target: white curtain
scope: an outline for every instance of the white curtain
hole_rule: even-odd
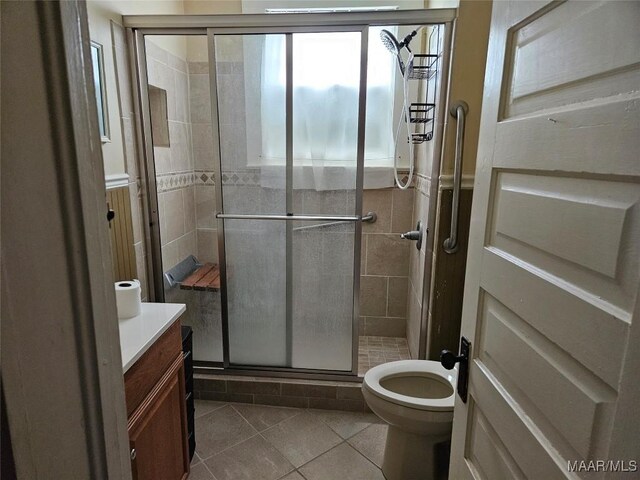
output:
[[[294,188],[323,190],[355,189],[360,65],[360,34],[355,32],[293,34],[293,108]],[[379,28],[371,28],[369,34],[367,89],[367,110],[365,132],[365,188],[380,188],[393,186],[393,160],[394,150],[392,125],[395,69],[394,58],[379,41]],[[282,167],[285,163],[285,92],[286,84],[284,35],[266,35],[262,59],[261,100],[262,154],[261,163],[261,183],[265,186],[283,188]]]

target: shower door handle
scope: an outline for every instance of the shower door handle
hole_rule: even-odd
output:
[[[214,216],[219,219],[244,220],[264,220],[287,221],[319,221],[346,222],[360,222],[375,223],[378,215],[374,212],[368,212],[365,216],[357,215],[319,215],[289,214],[285,215],[279,214],[232,214],[218,213]]]
[[[443,245],[444,251],[448,254],[456,253],[458,249],[458,224],[462,169],[463,151],[465,127],[466,115],[468,112],[468,106],[464,101],[460,101],[451,107],[450,114],[457,119],[454,166],[453,193],[451,215],[450,236],[444,240]]]

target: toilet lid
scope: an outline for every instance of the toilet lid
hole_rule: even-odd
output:
[[[372,368],[365,373],[363,384],[369,392],[390,402],[416,409],[434,411],[452,411],[454,407],[456,383],[456,370],[445,370],[438,362],[423,360],[404,360],[382,364]],[[410,377],[412,376],[437,378],[441,381],[449,383],[452,388],[452,395],[442,398],[422,398],[405,395],[385,388],[380,384],[386,379],[394,377]]]

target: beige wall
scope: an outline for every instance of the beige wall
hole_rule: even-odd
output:
[[[458,14],[452,54],[448,101],[465,100],[470,108],[467,124],[463,173],[474,175],[478,135],[491,8],[491,2],[482,0],[424,0],[425,8],[458,8]],[[439,173],[432,171],[432,163],[435,155],[440,155],[434,150],[435,142],[427,142],[417,148],[414,211],[414,222],[421,220],[426,227],[429,219],[435,217],[433,230],[428,235],[434,239],[433,252],[423,247],[421,252],[411,250],[407,318],[407,340],[412,357],[416,358],[420,350],[420,331],[434,299],[433,285],[425,284],[425,273],[433,281],[437,256],[443,236],[448,236],[448,220],[439,222],[441,191],[432,191],[431,178]],[[445,111],[445,118],[440,120],[444,125],[444,150],[440,174],[449,177],[441,181],[440,188],[450,188],[450,176],[452,174],[456,123]],[[440,282],[454,281],[454,271],[441,271],[439,277]],[[430,305],[423,305],[423,291],[426,287],[430,293],[427,297]],[[446,82],[446,78],[438,81]]]
[[[99,43],[102,47],[104,62],[104,72],[107,106],[107,113],[110,130],[109,134],[110,140],[102,144],[105,176],[126,173],[122,132],[120,125],[121,114],[118,101],[118,95],[114,55],[112,45],[111,20],[118,15],[108,11],[96,2],[87,2],[91,40]]]
[[[110,142],[102,144],[105,172],[106,176],[125,173],[134,176],[127,167],[124,154],[125,146],[121,123],[122,114],[119,103],[119,95],[113,46],[115,42],[111,21],[122,26],[122,15],[147,14],[184,14],[184,9],[182,0],[88,0],[87,5],[90,35],[91,39],[102,45],[104,58],[107,104],[110,129]],[[154,42],[164,49],[182,58],[186,58],[187,46],[184,37],[164,37]]]
[[[477,149],[487,49],[492,2],[483,0],[461,0],[457,20],[451,67],[451,79],[449,95],[450,103],[459,100],[464,100],[469,106],[469,111],[466,122],[465,145],[463,163],[463,174],[474,175],[475,171]],[[449,115],[444,138],[444,153],[441,175],[451,175],[453,171],[456,123]]]
[[[360,335],[394,337],[405,337],[406,331],[408,281],[410,270],[410,249],[415,250],[414,243],[400,238],[400,234],[413,229],[412,221],[414,197],[414,189],[401,190],[397,188],[364,190],[362,214],[372,211],[377,212],[377,221],[373,223],[363,223],[362,235],[360,298]]]
[[[242,13],[242,0],[184,0],[184,14],[238,14]]]
[[[184,0],[184,13],[189,15],[206,14],[242,14],[242,0]],[[189,61],[204,62],[208,62],[207,43],[206,37],[191,37],[187,39],[187,57]]]
[[[124,15],[177,14],[185,14],[183,0],[88,0],[87,3],[89,12],[90,28],[97,21],[105,21],[113,20],[122,25],[121,17]],[[164,37],[166,38],[155,42],[164,49],[177,56],[184,58],[186,55],[186,42],[183,38],[177,37],[173,39]]]

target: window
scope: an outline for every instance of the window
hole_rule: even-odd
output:
[[[294,167],[313,167],[313,176],[328,175],[333,168],[343,172],[356,169],[359,88],[360,78],[360,33],[356,32],[293,33],[293,129]],[[392,169],[394,150],[393,127],[393,111],[395,76],[394,58],[378,40],[381,27],[372,27],[369,32],[367,86],[367,112],[365,128],[365,170]],[[262,165],[284,165],[286,146],[284,100],[286,85],[285,56],[285,40],[283,35],[267,35],[264,42],[262,64],[261,95]],[[316,180],[313,185],[328,183]]]

